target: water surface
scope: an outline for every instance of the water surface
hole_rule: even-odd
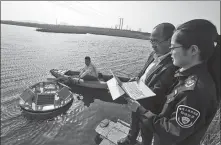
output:
[[[84,57],[88,55],[101,73],[109,74],[109,68],[115,71],[122,76],[135,76],[143,66],[151,50],[149,48],[149,41],[127,38],[106,36],[85,34],[70,34],[48,33],[37,32],[34,28],[1,24],[1,143],[4,145],[41,145],[45,144],[62,145],[60,144],[71,145],[96,145],[94,139],[96,135],[95,128],[101,120],[107,118],[114,121],[120,119],[130,123],[130,111],[123,105],[121,100],[113,102],[109,94],[104,91],[98,91],[90,89],[84,89],[76,88],[72,90],[77,96],[72,105],[65,115],[61,115],[51,120],[35,121],[28,120],[22,116],[18,104],[19,96],[22,92],[28,86],[32,85],[38,82],[46,80],[46,78],[51,77],[49,70],[53,68],[62,69],[80,70],[84,65]]]

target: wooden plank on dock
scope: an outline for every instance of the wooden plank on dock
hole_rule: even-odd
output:
[[[103,139],[101,143],[98,145],[116,145],[110,141],[106,139]]]
[[[117,141],[121,139],[122,138],[126,137],[128,133],[130,128],[129,129],[130,125],[129,124],[121,120],[118,120],[116,123],[110,120],[106,119],[103,119],[100,124],[96,127],[95,131],[99,134],[100,134],[101,139],[103,139],[99,145],[117,145]],[[137,144],[141,144],[142,140],[140,136],[140,134],[137,139]]]

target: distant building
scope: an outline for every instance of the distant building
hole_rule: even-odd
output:
[[[58,24],[63,25],[69,25],[69,24],[65,22],[61,22]]]

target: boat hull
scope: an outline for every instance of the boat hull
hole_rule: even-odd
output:
[[[100,76],[98,81],[86,81],[82,79],[79,80],[77,77],[78,76],[80,72],[78,71],[63,70],[53,69],[49,71],[53,76],[57,78],[62,77],[64,77],[60,80],[62,80],[67,84],[72,87],[77,86],[79,86],[89,88],[103,89],[107,89],[108,87],[106,82],[112,78],[112,75],[102,75],[100,72],[99,75]],[[119,77],[122,82],[125,82],[129,80],[129,78],[123,77]]]
[[[22,109],[22,114],[27,118],[33,120],[41,120],[50,119],[62,114],[63,114],[70,108],[72,104],[74,99],[72,98],[68,103],[63,106],[62,107],[51,110],[43,111],[37,111],[25,109],[23,105],[22,107],[20,104],[21,111]]]
[[[59,82],[39,82],[29,87],[25,90],[23,92],[20,96],[19,105],[21,109],[23,115],[29,119],[33,119],[42,120],[52,118],[56,116],[66,112],[69,109],[73,102],[74,98],[73,94],[69,89],[69,87]]]

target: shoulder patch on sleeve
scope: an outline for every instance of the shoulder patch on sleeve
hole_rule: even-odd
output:
[[[194,124],[200,116],[200,112],[197,110],[191,107],[184,105],[180,105],[177,107],[176,116],[176,121],[179,125],[180,126],[183,128],[189,128],[194,125]]]

